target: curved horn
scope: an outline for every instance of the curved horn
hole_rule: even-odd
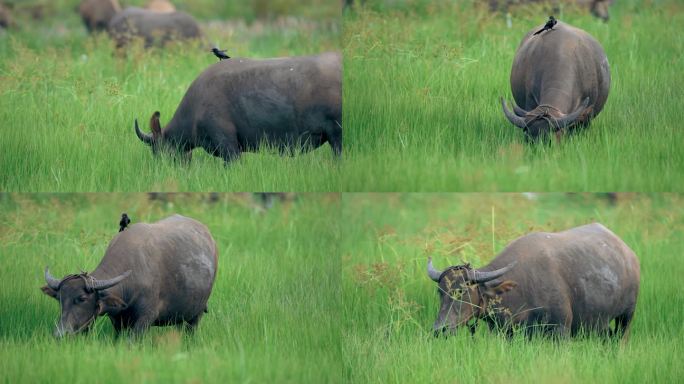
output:
[[[435,269],[433,266],[431,257],[428,257],[427,271],[428,275],[433,281],[438,282],[442,272]]]
[[[140,131],[138,124],[137,117],[135,120],[135,130],[136,134],[141,141],[148,145],[152,145],[153,141],[152,136],[144,133]]]
[[[514,112],[516,115],[524,118],[526,115],[527,113],[528,112],[518,106],[513,102],[512,105]]]
[[[110,288],[120,282],[126,278],[131,274],[131,270],[129,270],[116,277],[109,279],[105,280],[101,280],[93,279],[91,288],[94,290],[102,290]]]
[[[476,270],[468,272],[468,279],[476,283],[482,283],[490,281],[495,279],[503,275],[512,269],[517,263],[517,261],[515,261],[502,268],[493,271],[485,272],[481,272]]]
[[[589,97],[587,97],[580,106],[574,112],[556,120],[558,128],[565,128],[570,125],[574,123],[582,112],[588,107],[589,101]]]
[[[500,98],[503,110],[503,111],[505,115],[511,123],[518,127],[523,129],[526,127],[526,123],[524,119],[516,114],[510,111],[507,106],[505,100],[502,98]]]
[[[49,270],[50,269],[46,266],[44,274],[45,279],[48,286],[49,287],[54,290],[58,290],[61,282],[61,280],[55,278],[50,274]]]

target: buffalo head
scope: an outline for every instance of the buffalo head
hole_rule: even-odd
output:
[[[160,111],[155,111],[150,119],[150,124],[151,134],[146,134],[140,130],[137,119],[135,119],[135,132],[138,138],[144,143],[150,146],[154,155],[157,155],[162,152],[174,156],[176,160],[179,160],[186,163],[191,160],[191,153],[192,148],[187,146],[187,140],[181,135],[181,139],[176,139],[170,134],[168,130],[162,130],[160,122]]]
[[[164,144],[164,140],[159,118],[160,118],[160,112],[156,110],[150,119],[150,124],[151,134],[147,134],[142,132],[139,127],[137,119],[135,119],[135,131],[138,138],[144,143],[151,146],[152,150],[155,155],[159,153],[162,148]]]
[[[541,105],[530,111],[527,111],[513,104],[513,112],[508,107],[504,99],[500,98],[504,114],[508,120],[517,127],[522,129],[528,141],[548,140],[552,134],[557,134],[572,126],[581,122],[579,118],[587,110],[590,98],[586,97],[577,109],[571,113],[565,114],[561,113],[558,109],[552,106]]]
[[[467,324],[471,320],[485,316],[489,300],[514,288],[516,283],[509,280],[501,281],[497,280],[515,266],[514,262],[505,267],[493,271],[483,272],[471,268],[469,264],[450,267],[443,271],[436,270],[433,266],[432,259],[428,258],[427,272],[429,277],[438,284],[438,291],[441,303],[439,313],[433,327],[434,332],[436,337],[445,332],[453,332],[459,327]]]
[[[99,280],[85,273],[69,275],[61,279],[54,278],[46,266],[45,273],[46,285],[40,288],[45,294],[54,298],[60,302],[61,312],[60,320],[54,332],[55,337],[62,337],[66,335],[78,333],[89,329],[98,316],[106,314],[114,315],[127,308],[127,304],[120,298],[106,290],[116,285],[129,276],[131,272],[130,270],[114,278],[103,280]]]

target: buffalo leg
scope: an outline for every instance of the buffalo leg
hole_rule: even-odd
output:
[[[192,157],[192,149],[181,154],[181,160],[183,164],[190,164]]]
[[[132,327],[132,335],[134,338],[138,338],[152,326],[154,322],[158,315],[157,311],[149,311],[142,316],[136,319]]]
[[[555,337],[561,339],[566,338],[571,335],[572,315],[571,309],[567,303],[564,307],[555,308],[550,310],[549,317],[548,316],[551,334]]]
[[[341,124],[337,121],[332,121],[332,128],[328,130],[326,134],[326,138],[332,148],[334,154],[336,158],[340,158],[342,154],[342,129]]]
[[[241,154],[239,150],[231,150],[225,149],[227,150],[221,150],[219,151],[219,155],[224,161],[224,166],[228,166],[230,162],[237,160],[240,156]]]
[[[117,339],[120,335],[121,331],[123,327],[123,323],[122,319],[118,317],[116,318],[113,317],[109,319],[111,320]]]
[[[189,333],[193,333],[197,326],[204,313],[204,311],[202,311],[193,318],[187,321],[186,325],[186,329]]]
[[[206,149],[207,152],[214,156],[222,158],[224,162],[224,166],[228,166],[230,162],[237,160],[241,154],[239,147],[228,143],[224,141],[220,144]]]
[[[229,163],[238,159],[241,155],[241,149],[236,137],[232,136],[223,136],[217,139],[217,146],[215,155],[217,155],[224,160],[224,165],[228,165]]]
[[[226,167],[229,163],[240,158],[241,152],[238,146],[232,144],[224,140],[220,144],[209,147],[205,147],[205,150],[210,154],[214,156],[222,158]]]
[[[570,328],[563,324],[555,324],[551,329],[551,335],[556,339],[564,339],[570,336],[571,334]]]
[[[152,321],[143,320],[143,321],[138,320],[134,325],[131,332],[134,337],[141,337],[150,327],[152,325]]]
[[[633,311],[629,311],[615,318],[615,329],[613,333],[613,337],[622,338],[623,336],[628,337],[629,330],[631,321],[633,317]]]

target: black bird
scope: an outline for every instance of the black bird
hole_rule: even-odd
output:
[[[551,30],[557,24],[557,20],[553,17],[555,16],[549,16],[549,20],[546,23],[544,27],[540,30],[534,33],[533,35],[537,35],[547,30]]]
[[[229,57],[226,53],[225,54],[226,50],[219,50],[218,48],[214,47],[211,51],[213,52],[216,57],[220,59],[220,61],[224,59],[230,59],[230,55]]]
[[[120,225],[120,229],[119,232],[121,232],[125,230],[131,221],[127,215],[126,213],[122,213],[121,219],[119,225]]]

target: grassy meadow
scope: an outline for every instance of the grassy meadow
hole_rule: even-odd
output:
[[[684,54],[684,36],[680,30],[684,22],[684,5],[681,1],[619,0],[610,7],[611,19],[607,24],[582,11],[565,7],[557,16],[560,20],[585,30],[596,38],[604,47],[611,66],[612,83],[607,103],[588,130],[559,144],[534,146],[525,144],[522,131],[511,124],[502,113],[499,96],[512,100],[509,77],[515,51],[525,33],[545,21],[549,13],[544,6],[512,7],[509,29],[504,15],[489,13],[485,1],[400,1],[368,0],[365,4],[345,13],[343,19],[345,154],[343,190],[348,191],[634,191],[682,191],[684,176],[684,137],[680,128],[683,119],[684,79],[681,75],[681,58]]]
[[[622,194],[614,204],[594,195],[577,194],[573,195],[558,194],[538,195],[532,201],[519,194],[343,194],[340,251],[342,255],[342,338],[345,381],[356,383],[619,383],[678,382],[684,375],[680,357],[684,343],[684,301],[680,282],[684,269],[680,260],[684,250],[684,200],[681,195]],[[488,331],[482,323],[473,338],[466,329],[453,337],[436,339],[432,337],[432,326],[440,308],[436,285],[426,274],[427,255],[432,255],[437,269],[470,261],[474,267],[483,266],[515,238],[532,231],[557,231],[592,222],[599,221],[616,233],[635,251],[641,263],[641,282],[639,298],[629,340],[625,342],[607,342],[594,336],[557,342],[539,337],[528,341],[521,334],[509,339]]]
[[[339,2],[332,0],[313,0],[297,3],[290,0],[242,2],[187,1],[179,8],[197,17],[206,38],[203,42],[171,45],[163,49],[145,50],[135,45],[124,55],[117,54],[107,34],[89,36],[74,8],[79,0],[51,2],[45,20],[37,21],[18,13],[15,28],[0,32],[0,128],[3,138],[0,142],[0,191],[34,192],[119,191],[128,192],[173,191],[339,191],[339,167],[328,145],[295,157],[281,157],[273,152],[248,153],[226,168],[221,159],[209,155],[201,148],[195,150],[190,165],[178,164],[168,158],[154,158],[149,147],[140,142],[134,133],[133,122],[138,117],[143,131],[149,132],[148,121],[154,111],[160,111],[162,126],[169,121],[190,84],[203,70],[218,61],[209,50],[214,43],[234,57],[262,58],[313,54],[340,49],[341,22]],[[121,1],[125,4],[140,4],[144,1]]]
[[[340,204],[339,194],[300,195],[292,202],[277,202],[267,211],[255,204],[249,195],[218,195],[215,202],[204,194],[179,194],[152,201],[144,194],[108,194],[54,195],[0,194],[0,279],[3,283],[0,292],[0,382],[101,383],[140,382],[189,383],[222,382],[322,383],[338,381],[342,370],[340,331],[335,317],[339,294],[338,230],[333,219],[338,216]],[[86,270],[92,271],[104,254],[108,243],[118,230],[118,219],[124,210],[135,221],[152,222],[177,212],[196,219],[207,225],[217,243],[219,251],[218,273],[206,313],[193,336],[173,327],[154,327],[138,342],[131,342],[125,337],[116,340],[109,320],[100,317],[91,333],[59,341],[52,338],[52,331],[59,317],[59,304],[38,289],[44,284],[43,269],[47,264],[55,276]]]

